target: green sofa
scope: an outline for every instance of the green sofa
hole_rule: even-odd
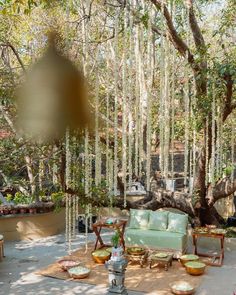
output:
[[[173,252],[175,258],[179,257],[186,252],[187,246],[187,235],[188,215],[184,214],[179,214],[166,211],[162,211],[140,210],[130,209],[130,218],[128,227],[126,227],[125,232],[125,243],[127,247],[139,246],[144,247],[148,249],[153,249],[169,251]]]

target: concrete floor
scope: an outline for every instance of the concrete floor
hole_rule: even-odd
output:
[[[67,282],[60,280],[44,277],[33,274],[34,271],[44,267],[58,259],[66,254],[63,234],[29,242],[5,242],[5,258],[0,264],[0,295],[21,295],[25,294],[30,295],[57,295],[62,294],[67,295],[72,294],[95,295],[105,295],[107,291],[104,287],[75,282]],[[223,267],[210,267],[204,277],[201,285],[197,290],[196,295],[233,295],[236,290],[236,250],[231,250],[227,246]],[[85,240],[83,235],[78,235],[77,239],[72,245],[74,250],[83,246]],[[128,295],[140,295],[145,293],[128,291]],[[89,234],[88,240],[94,240],[94,234]],[[151,295],[163,295],[158,290]],[[109,238],[108,234],[105,234],[105,238]]]

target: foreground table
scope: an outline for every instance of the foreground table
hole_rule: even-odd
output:
[[[124,232],[127,221],[125,220],[116,220],[118,221],[112,224],[107,224],[106,221],[102,221],[104,220],[100,221],[99,221],[93,224],[93,230],[96,235],[97,238],[95,244],[94,250],[96,250],[98,245],[98,241],[100,244],[101,249],[103,247],[109,246],[111,245],[106,245],[103,241],[101,236],[101,232],[103,228],[110,229],[116,231],[118,231],[120,237],[120,241],[124,249],[125,249]]]
[[[174,255],[170,253],[166,253],[166,257],[158,257],[157,254],[161,252],[153,252],[149,257],[149,268],[151,269],[154,263],[155,264],[159,265],[164,266],[166,272],[167,270],[168,272],[168,267],[172,266],[173,256]]]
[[[206,262],[210,265],[215,266],[222,266],[223,261],[224,257],[224,239],[225,235],[224,234],[220,234],[206,233],[193,232],[192,234],[193,242],[193,253],[199,256],[211,258],[213,258],[213,261],[211,262]],[[220,253],[215,255],[216,254],[199,253],[197,249],[197,245],[198,239],[201,237],[207,238],[211,238],[218,239],[220,242]],[[215,262],[215,260],[220,260],[217,262]]]

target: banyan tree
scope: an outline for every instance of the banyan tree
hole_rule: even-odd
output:
[[[48,9],[47,20],[42,13],[41,23],[29,27],[41,42],[23,44],[24,50],[17,50],[16,45],[6,40],[1,41],[1,59],[6,68],[14,57],[24,72],[28,70],[23,60],[28,60],[27,50],[36,51],[39,57],[45,44],[46,34],[40,32],[49,27],[59,32],[66,45],[60,49],[82,72],[89,86],[90,106],[93,130],[86,128],[77,136],[76,132],[68,129],[50,150],[57,155],[58,163],[54,162],[52,166],[52,182],[55,175],[59,174],[59,184],[66,193],[66,201],[67,239],[71,239],[71,227],[75,228],[75,222],[77,209],[83,201],[89,216],[92,206],[114,204],[122,208],[139,208],[143,207],[155,210],[162,207],[171,207],[180,209],[195,218],[195,222],[204,224],[221,222],[222,218],[217,212],[214,206],[215,202],[233,194],[236,189],[236,181],[234,173],[236,124],[235,119],[236,100],[235,95],[235,80],[236,74],[234,13],[235,1],[229,0],[222,5],[216,1],[192,0],[125,0],[99,1],[80,1],[56,2],[38,1]],[[158,186],[158,180],[173,180],[175,176],[175,157],[176,143],[181,144],[183,155],[183,179],[185,190],[177,192]],[[145,184],[147,195],[138,201],[132,202],[127,199],[127,192],[136,178]],[[31,3],[32,22],[40,16],[40,8]],[[153,154],[158,155],[158,165],[153,162]],[[1,110],[7,119],[6,108],[2,105]]]

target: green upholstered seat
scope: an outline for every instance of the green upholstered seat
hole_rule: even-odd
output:
[[[173,252],[174,257],[178,258],[186,252],[187,246],[187,232],[188,216],[174,213],[163,212],[143,210],[132,210],[130,220],[135,222],[130,222],[130,226],[125,229],[125,243],[127,247],[136,246],[143,247],[149,249],[158,249],[165,250]],[[147,225],[147,220],[149,221]]]
[[[125,235],[125,241],[127,246],[131,245],[134,246],[142,246],[146,248],[155,249],[161,249],[176,250],[180,252],[182,252],[185,250],[187,241],[187,236],[186,234],[170,232],[166,231],[160,231],[144,229],[136,229],[126,228]]]

